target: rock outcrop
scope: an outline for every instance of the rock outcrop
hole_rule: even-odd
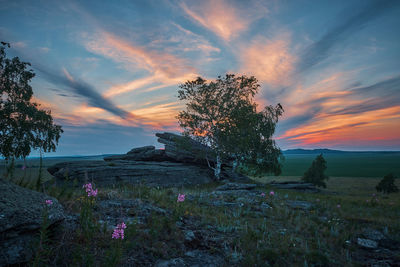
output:
[[[159,143],[164,144],[165,148],[163,149],[157,149],[153,146],[146,146],[132,149],[127,154],[109,156],[104,158],[105,161],[125,160],[140,161],[157,161],[155,162],[166,161],[188,163],[198,165],[208,166],[208,164],[215,164],[215,156],[210,148],[190,138],[172,133],[156,133]],[[223,160],[223,165],[227,166],[231,166],[229,159]]]
[[[317,188],[312,183],[308,183],[293,181],[289,181],[291,182],[281,182],[279,183],[275,182],[271,182],[270,185],[277,188],[282,189],[290,189],[299,191],[312,192],[319,192],[321,191]]]
[[[153,146],[146,146],[132,149],[128,153],[121,155],[115,155],[104,158],[104,161],[79,161],[59,163],[49,168],[48,172],[56,178],[57,184],[67,183],[72,185],[75,180],[76,185],[80,185],[88,181],[94,182],[98,186],[109,186],[121,183],[138,184],[140,183],[152,186],[171,187],[179,187],[185,185],[195,185],[209,183],[213,181],[213,173],[207,164],[214,164],[212,154],[210,148],[199,143],[192,139],[174,134],[170,133],[157,133],[158,141],[165,145],[165,149],[157,149]],[[251,180],[240,174],[232,173],[227,159],[222,166],[221,179],[225,180],[245,182],[249,182]]]
[[[56,199],[39,192],[33,191],[16,185],[0,178],[0,266],[19,264],[29,261],[33,255],[32,249],[39,235],[39,231],[42,223],[44,211],[46,207],[45,200],[52,200],[52,204],[47,207],[48,211],[48,216],[49,228],[53,228],[61,223],[65,217],[63,208]]]

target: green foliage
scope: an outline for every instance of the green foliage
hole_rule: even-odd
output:
[[[305,172],[303,177],[302,178],[303,181],[307,182],[312,183],[317,186],[326,188],[326,183],[323,181],[328,179],[328,176],[324,173],[327,168],[326,162],[321,153],[320,155],[316,157],[309,169]]]
[[[237,77],[233,74],[228,74],[224,77],[219,76],[215,81],[208,82],[200,77],[195,80],[181,84],[178,93],[179,100],[187,101],[185,111],[181,111],[177,116],[180,125],[184,130],[184,135],[189,136],[205,145],[209,145],[215,153],[217,161],[215,172],[217,178],[220,161],[223,157],[234,159],[234,169],[239,163],[248,164],[258,171],[280,173],[281,167],[279,160],[282,154],[280,150],[272,139],[279,116],[281,116],[283,109],[281,105],[265,107],[261,112],[257,112],[254,97],[260,86],[254,76],[248,77],[244,75]]]
[[[28,156],[32,149],[39,149],[44,152],[55,151],[60,136],[63,131],[60,126],[53,123],[53,119],[50,111],[39,109],[40,105],[31,101],[33,94],[32,88],[29,84],[31,80],[35,75],[32,69],[28,69],[30,64],[22,61],[17,57],[10,59],[6,57],[5,48],[10,47],[8,43],[1,42],[0,51],[0,154],[4,156],[7,160],[15,158],[24,158]]]
[[[376,187],[376,190],[379,192],[388,193],[386,194],[398,192],[399,191],[398,187],[394,184],[394,182],[397,177],[396,177],[391,173],[384,176],[384,177],[379,183]]]

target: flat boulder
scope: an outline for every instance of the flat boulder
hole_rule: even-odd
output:
[[[64,220],[65,216],[63,208],[56,199],[39,192],[33,191],[16,185],[0,178],[0,266],[22,264],[30,260],[33,255],[32,247],[37,240],[43,219],[44,209],[48,208],[48,214],[49,228],[53,228],[58,225]],[[52,200],[52,204],[47,206],[45,200]]]
[[[167,157],[164,150],[162,149],[157,149],[156,150],[154,146],[146,146],[142,147],[134,148],[125,154],[108,156],[103,159],[106,161],[124,160],[137,161],[168,161],[172,159]]]
[[[290,181],[288,182],[281,182],[279,183],[275,182],[271,182],[270,185],[276,188],[283,189],[288,189],[300,191],[311,192],[319,192],[321,191],[317,188],[311,183],[307,183],[295,181]]]
[[[257,185],[255,184],[249,184],[231,183],[227,183],[225,184],[220,186],[215,189],[217,191],[237,190],[251,190],[255,188],[256,188]]]
[[[76,184],[78,186],[90,181],[96,184],[96,186],[110,186],[122,183],[135,184],[143,184],[151,186],[170,187],[188,185],[195,185],[209,183],[213,181],[213,174],[211,170],[207,168],[175,162],[134,161],[120,160],[110,162],[98,161],[82,161],[64,162],[56,164],[48,169],[49,173],[55,177],[57,185],[66,183],[70,185]]]

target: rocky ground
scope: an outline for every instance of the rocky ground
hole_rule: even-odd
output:
[[[110,243],[117,241],[110,238],[112,230],[119,222],[127,223],[126,238],[121,244],[124,248],[118,262],[118,266],[249,266],[252,257],[259,259],[254,263],[258,266],[265,264],[291,265],[283,252],[281,256],[273,248],[260,250],[250,242],[259,242],[264,239],[263,235],[286,243],[301,244],[305,240],[297,240],[301,236],[301,230],[286,224],[282,221],[297,217],[296,222],[303,216],[303,220],[316,221],[314,226],[325,225],[332,227],[339,225],[343,226],[349,223],[337,216],[333,216],[327,211],[309,216],[322,207],[320,203],[296,199],[290,191],[276,192],[272,193],[264,187],[256,184],[225,183],[202,190],[185,190],[185,202],[176,202],[176,196],[183,190],[178,188],[160,189],[141,186],[132,191],[129,185],[115,189],[101,189],[93,205],[94,231],[99,237],[86,240],[80,229],[79,201],[75,200],[64,201],[64,209],[56,199],[2,181],[1,193],[8,192],[0,204],[1,218],[0,222],[2,253],[0,265],[25,262],[34,259],[35,255],[29,244],[35,244],[40,228],[45,200],[49,199],[53,200],[53,204],[49,210],[50,228],[55,231],[53,245],[58,244],[58,259],[50,264],[65,266],[83,262],[75,254],[84,251],[96,258],[92,263],[96,266],[106,262]],[[318,265],[337,266],[348,261],[354,264],[373,266],[398,266],[400,243],[391,237],[387,229],[377,229],[366,221],[365,223],[350,233],[340,248],[348,251],[348,259],[315,253],[307,256],[308,262]],[[296,247],[289,247],[287,253],[296,253]],[[256,249],[249,260],[248,249]],[[251,220],[257,220],[257,226],[250,224]],[[315,240],[309,239],[310,246]],[[247,241],[251,244],[239,244]],[[73,247],[80,249],[74,252]]]

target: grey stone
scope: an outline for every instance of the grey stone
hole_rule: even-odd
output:
[[[301,191],[312,192],[320,192],[320,190],[315,187],[316,186],[310,183],[299,182],[295,181],[290,181],[292,182],[283,182],[279,183],[273,182],[269,184],[272,186],[281,189],[288,189]]]
[[[376,241],[378,241],[386,238],[384,234],[377,230],[373,229],[365,229],[363,233],[363,235],[366,239],[370,239]]]
[[[43,216],[46,207],[48,211],[49,228],[53,229],[63,221],[65,217],[63,208],[56,199],[39,192],[33,191],[16,185],[0,178],[0,266],[15,264],[20,264],[28,261],[32,258],[32,253],[31,249],[37,237],[42,224]],[[45,203],[46,200],[52,200],[53,204],[48,206]]]
[[[185,230],[187,231],[184,231],[185,238],[185,242],[186,241],[190,242],[195,239],[195,233],[194,235],[193,231],[189,230]]]
[[[173,258],[175,259],[164,260],[160,260],[156,262],[154,266],[157,267],[183,267],[187,266],[184,261],[183,259],[179,258]]]
[[[229,183],[222,185],[216,188],[215,190],[218,191],[235,190],[251,190],[253,189],[258,185],[254,184],[246,184],[232,183]]]
[[[127,154],[136,154],[145,153],[150,151],[154,151],[155,149],[155,147],[153,146],[143,146],[145,147],[140,147],[131,149]]]
[[[378,243],[376,241],[368,239],[358,238],[357,239],[357,244],[363,248],[371,249],[375,249],[378,248]]]
[[[211,153],[210,148],[192,139],[174,134],[170,133],[157,133],[160,142],[165,144],[165,149],[157,149],[153,146],[146,146],[132,149],[127,154],[105,157],[103,161],[84,161],[62,162],[48,168],[48,172],[55,177],[57,184],[64,184],[73,185],[75,180],[75,185],[81,185],[88,181],[94,182],[98,186],[107,186],[119,184],[120,182],[134,184],[138,184],[142,183],[151,186],[174,187],[178,187],[186,185],[196,185],[208,183],[214,181],[214,174],[208,163],[212,164],[212,158],[207,162],[203,152]],[[249,178],[243,175],[232,172],[229,166],[229,161],[224,160],[221,172],[221,179],[230,181],[249,182]]]
[[[310,202],[304,201],[291,200],[287,200],[286,202],[289,207],[293,209],[298,209],[307,210],[311,209],[312,205]]]
[[[184,164],[185,163],[169,162],[137,161],[117,160],[112,162],[112,165],[103,161],[82,161],[64,162],[56,164],[48,169],[49,173],[55,177],[57,184],[64,184],[73,185],[75,180],[75,186],[81,186],[89,180],[99,187],[116,185],[121,183],[138,184],[145,184],[151,186],[171,187],[176,186],[204,184],[209,183],[213,181],[213,174],[210,169],[199,166]]]

